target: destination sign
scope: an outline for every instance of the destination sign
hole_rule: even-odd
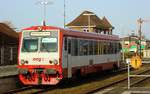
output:
[[[57,42],[57,38],[42,38],[42,43],[56,43]]]
[[[30,35],[33,36],[50,36],[52,34],[49,32],[31,32]]]

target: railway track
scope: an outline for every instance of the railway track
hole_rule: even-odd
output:
[[[93,76],[94,75],[90,76],[90,78],[85,77],[80,79],[80,80],[67,79],[62,81],[63,82],[58,85],[54,86],[30,86],[24,87],[24,86],[21,88],[13,90],[11,90],[5,94],[30,94],[28,93],[32,94],[36,94],[39,93],[46,92],[53,89],[54,90],[58,89],[59,88],[64,88],[68,87],[66,88],[70,87],[79,86],[77,85],[88,83],[90,81],[94,81],[92,79],[96,80],[94,79],[95,75]],[[123,73],[126,69],[121,69],[121,70],[113,72],[108,72],[109,76],[116,75],[119,73]],[[107,76],[106,78],[107,74],[105,72],[104,75],[106,75],[106,76],[103,76],[103,80],[104,79],[107,78]],[[72,81],[75,81],[73,84]],[[81,83],[80,81],[81,79]],[[102,74],[103,75],[103,72]],[[76,84],[77,83],[79,84]]]
[[[94,93],[98,94],[95,92],[103,92],[102,88],[103,90],[104,88],[106,92],[115,89],[113,88],[118,88],[123,87],[125,91],[126,89],[127,91],[127,79],[128,81],[127,77],[122,79],[121,79],[117,82],[115,82],[104,87],[100,88],[97,89],[89,92],[86,93],[88,94],[92,94],[92,93],[96,94]],[[144,87],[141,85],[147,84],[143,82],[147,81],[146,80],[150,81],[149,77],[131,77],[130,80],[132,83],[130,85],[131,89],[133,86],[133,88],[141,86]],[[135,75],[150,75],[150,68],[144,71],[138,72],[140,73],[135,73]],[[140,84],[143,83],[145,84]],[[114,94],[114,91],[113,92]]]
[[[18,89],[12,90],[4,94],[35,94],[46,91],[53,89],[57,88],[55,87],[57,86],[26,86],[28,87],[23,87]]]
[[[127,74],[125,70],[124,70],[117,72],[108,74],[106,75],[102,75],[105,77],[91,78],[93,79],[89,78],[88,80],[86,79],[82,79],[79,81],[73,81],[75,82],[69,81],[71,82],[66,81],[66,83],[62,83],[56,86],[46,86],[42,88],[40,87],[32,87],[27,89],[27,88],[25,89],[13,91],[8,92],[8,93],[15,94],[38,94],[36,93],[42,94],[40,93],[57,94],[87,94],[94,93],[105,88],[109,87],[114,86],[120,83],[125,83],[127,79]],[[150,72],[150,68],[140,68],[142,69],[133,71],[133,74],[142,74]],[[132,87],[133,86],[138,83],[143,81],[147,79],[146,78],[144,79],[139,78],[137,79],[132,83]]]

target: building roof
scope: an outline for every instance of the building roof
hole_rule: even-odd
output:
[[[120,38],[121,40],[128,41],[134,41],[138,40],[138,37],[136,36],[132,36],[128,37]]]
[[[113,27],[110,23],[106,18],[105,15],[102,20],[103,25],[108,28]]]
[[[18,38],[19,36],[19,34],[7,25],[4,23],[0,23],[0,33],[2,33],[14,38]]]
[[[88,15],[85,14],[93,14],[91,15],[90,16],[90,26],[93,26],[104,29],[112,28],[112,26],[109,22],[105,17],[101,20],[99,17],[92,12],[88,11],[85,11],[83,12],[76,18],[71,22],[66,25],[67,26],[69,27],[74,26],[88,26]]]

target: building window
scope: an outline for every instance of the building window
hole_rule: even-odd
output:
[[[13,58],[13,49],[14,48],[10,47],[10,59],[12,62]]]
[[[83,28],[83,32],[89,32],[89,29],[87,28]]]

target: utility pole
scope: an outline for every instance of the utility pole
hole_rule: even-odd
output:
[[[140,58],[142,58],[141,47],[141,42],[142,38],[141,40],[142,34],[142,30],[141,32],[143,22],[145,21],[140,18],[137,20],[139,27],[138,31],[139,35],[139,44],[140,48],[139,46],[140,50],[140,53],[139,51]]]

